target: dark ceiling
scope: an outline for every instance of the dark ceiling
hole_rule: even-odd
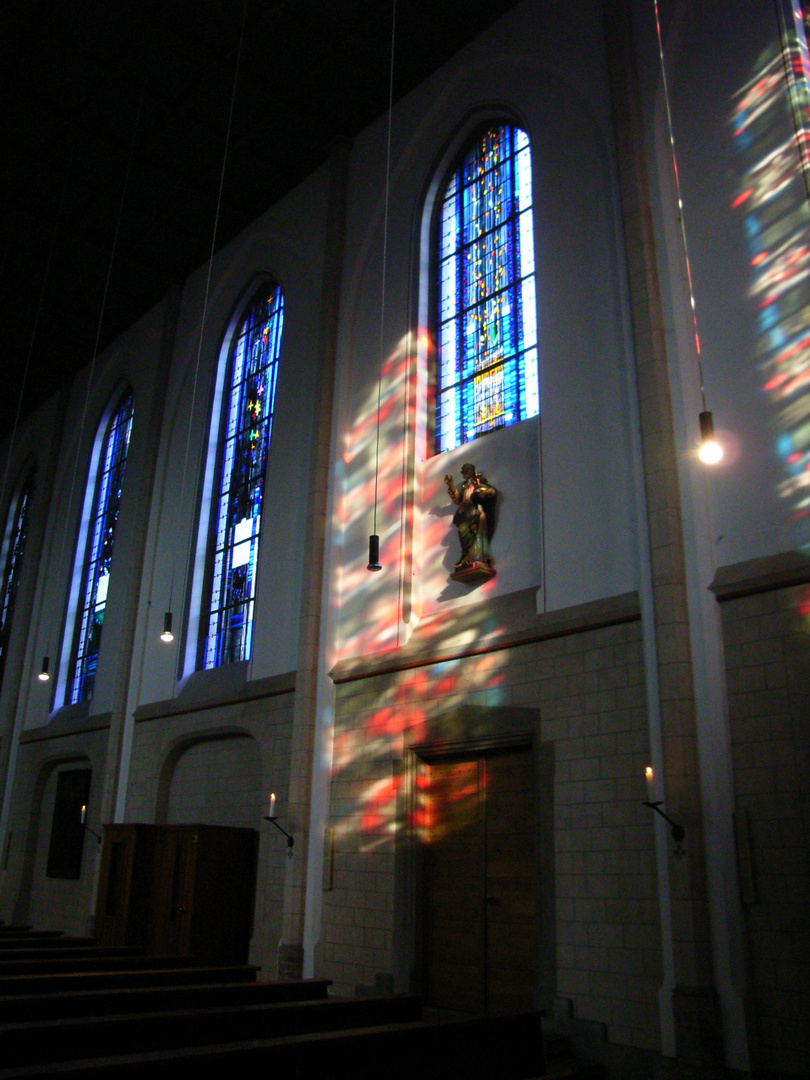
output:
[[[11,430],[20,401],[23,416],[41,402],[124,330],[209,257],[234,84],[233,115],[216,240],[218,249],[325,159],[338,139],[356,134],[388,108],[393,0],[25,0],[5,4],[0,19],[0,107],[1,196],[0,293],[4,390],[0,397],[0,436]],[[394,96],[400,98],[514,4],[516,0],[396,0]]]

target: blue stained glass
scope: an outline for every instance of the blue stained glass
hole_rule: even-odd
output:
[[[133,418],[132,392],[127,391],[108,423],[104,437],[88,538],[88,545],[81,589],[82,603],[75,652],[71,690],[71,704],[91,700],[93,695],[120,504]]]
[[[10,632],[27,534],[31,499],[34,486],[34,470],[32,467],[12,507],[4,548],[4,572],[2,586],[2,599],[0,609],[0,680],[4,669]]]
[[[215,545],[204,665],[208,668],[250,658],[256,577],[262,519],[263,490],[271,432],[284,309],[282,289],[269,284],[255,297],[237,333],[230,355],[228,393],[225,413]]]
[[[539,410],[538,373],[536,350],[526,371],[524,350],[536,346],[533,230],[531,204],[531,165],[527,134],[508,125],[489,128],[472,142],[460,167],[449,180],[440,211],[437,298],[437,379],[436,452],[451,449],[485,432],[538,414]]]

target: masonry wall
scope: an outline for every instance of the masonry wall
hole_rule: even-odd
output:
[[[727,583],[720,593],[725,642],[735,798],[737,855],[748,947],[747,995],[754,1063],[793,1075],[806,1075],[810,1067],[810,933],[807,916],[810,905],[810,642],[808,616],[810,585],[782,583],[751,593],[751,578],[762,577],[763,565],[757,565],[758,575],[746,567],[747,588],[737,585],[746,595],[727,595],[735,589]]]
[[[526,737],[535,743],[540,912],[536,999],[548,1006],[555,996],[573,1000],[576,1018],[605,1022],[611,1040],[653,1049],[659,1041],[657,995],[661,977],[660,944],[653,827],[644,799],[643,772],[649,753],[639,615],[632,595],[611,605],[591,605],[552,619],[533,615],[530,594],[520,594],[490,613],[502,617],[500,638],[481,629],[476,650],[439,659],[429,633],[414,636],[392,671],[377,673],[382,661],[336,667],[335,738],[331,785],[332,873],[324,899],[323,932],[319,969],[336,980],[336,991],[346,993],[388,975],[399,989],[423,988],[418,940],[421,903],[417,886],[421,838],[410,760],[424,746],[469,749],[507,738]],[[447,641],[476,624],[475,615],[447,624]]]
[[[276,977],[277,949],[281,931],[281,899],[289,867],[285,838],[263,819],[269,812],[269,794],[275,792],[279,809],[288,805],[289,764],[294,696],[294,677],[264,680],[223,697],[190,694],[142,708],[136,715],[132,754],[132,779],[129,786],[125,821],[163,824],[204,824],[256,829],[259,837],[254,925],[249,961],[260,966],[264,978]]]
[[[8,922],[35,920],[37,927],[79,935],[91,932],[90,912],[93,906],[99,851],[97,838],[88,830],[101,834],[101,782],[106,768],[110,717],[102,717],[85,724],[80,737],[69,730],[60,732],[58,725],[49,732],[36,731],[25,737],[17,752],[15,796],[9,808],[0,899],[0,918]],[[79,876],[76,880],[47,877],[47,869],[57,778],[60,770],[91,769],[91,783],[87,806],[87,824]]]

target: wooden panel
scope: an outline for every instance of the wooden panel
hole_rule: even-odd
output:
[[[101,945],[143,945],[147,943],[149,934],[148,926],[152,889],[156,828],[145,824],[120,824],[105,826],[94,931]]]

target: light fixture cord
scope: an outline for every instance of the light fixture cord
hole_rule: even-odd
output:
[[[189,407],[187,433],[181,480],[181,520],[185,496],[187,469],[190,451],[190,445],[201,361],[202,346],[207,318],[213,263],[216,247],[223,189],[231,137],[235,102],[244,41],[247,7],[247,0],[244,0],[239,40],[230,101],[228,119],[217,198],[210,251],[207,268],[205,289],[196,356],[191,398]],[[193,528],[190,532],[186,555],[186,572],[189,569],[193,539]],[[170,593],[170,606],[175,571],[173,559]]]
[[[75,152],[75,147],[71,154],[69,167],[62,188],[56,218],[47,256],[43,277],[24,366],[22,379],[16,407],[8,453],[6,459],[0,493],[0,507],[5,506],[5,496],[13,455],[27,380],[44,300],[46,287],[50,276],[50,270],[66,198],[67,181],[72,171]]]
[[[692,319],[697,364],[703,412],[707,410],[699,333],[687,241],[684,212],[676,153],[673,126],[664,57],[658,0],[653,0],[659,53],[661,75],[668,133],[670,143],[678,208],[678,222],[683,251],[686,279]]]
[[[58,565],[58,580],[60,579],[64,560],[71,508],[77,480],[79,462],[89,407],[89,403],[98,353],[102,327],[108,299],[112,272],[114,264],[124,207],[128,190],[138,132],[140,127],[147,82],[146,77],[143,83],[131,139],[125,175],[118,209],[99,316],[82,411],[70,485],[64,518],[64,525]]]
[[[380,328],[378,386],[376,429],[375,471],[373,526],[373,533],[377,535],[377,514],[379,463],[381,393],[384,347],[384,331],[387,260],[390,178],[391,144],[395,45],[396,7],[396,0],[393,0],[392,9],[391,52],[389,78],[389,91],[385,188],[382,272]]]

